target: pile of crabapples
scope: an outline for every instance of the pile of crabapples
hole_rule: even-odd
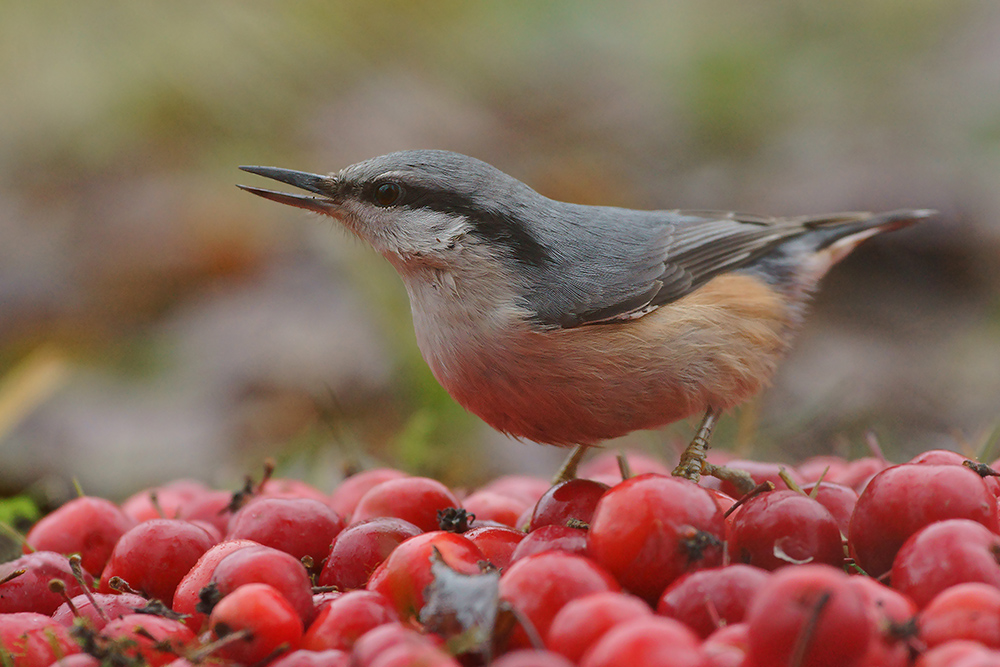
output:
[[[641,455],[629,455],[627,466],[605,454],[583,467],[579,478],[554,486],[532,477],[502,477],[468,493],[388,468],[358,472],[328,494],[298,481],[268,477],[235,495],[184,480],[140,492],[119,505],[96,497],[78,497],[37,522],[26,537],[25,556],[0,565],[0,666],[37,667],[240,665],[282,667],[495,667],[975,667],[1000,666],[1000,483],[991,468],[946,451],[931,451],[899,466],[874,457],[849,462],[827,456],[790,467],[746,461],[727,462],[750,473],[759,486],[736,500],[735,490],[710,478],[698,484],[672,477],[662,464]]]

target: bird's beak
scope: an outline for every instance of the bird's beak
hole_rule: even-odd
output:
[[[276,202],[324,214],[332,214],[340,205],[335,196],[331,177],[304,172],[273,167],[253,166],[239,166],[241,170],[269,178],[320,195],[320,197],[288,193],[241,185],[236,186],[246,191]]]

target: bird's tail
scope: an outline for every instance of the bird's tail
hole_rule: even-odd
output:
[[[928,209],[901,209],[878,214],[864,213],[850,213],[819,216],[802,220],[802,224],[811,230],[802,237],[815,244],[812,255],[804,267],[806,275],[812,280],[817,281],[865,240],[879,234],[909,226],[936,214],[936,211]]]
[[[882,213],[853,212],[804,217],[797,219],[803,227],[818,232],[825,232],[829,233],[828,242],[832,243],[838,239],[871,229],[878,229],[880,233],[905,227],[937,214],[937,211],[926,209],[900,209]]]

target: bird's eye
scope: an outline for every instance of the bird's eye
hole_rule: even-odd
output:
[[[399,202],[403,193],[402,187],[394,182],[380,184],[375,190],[374,197],[374,201],[378,206],[385,207],[389,207]]]

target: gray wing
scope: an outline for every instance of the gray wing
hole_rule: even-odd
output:
[[[582,234],[579,225],[569,236],[577,242],[561,250],[553,267],[532,300],[538,321],[545,325],[569,328],[589,324],[633,319],[684,296],[720,273],[738,268],[765,254],[782,242],[816,229],[852,227],[870,215],[853,213],[809,218],[778,219],[723,212],[683,211],[634,211],[623,209],[602,209],[599,224],[588,221]]]

